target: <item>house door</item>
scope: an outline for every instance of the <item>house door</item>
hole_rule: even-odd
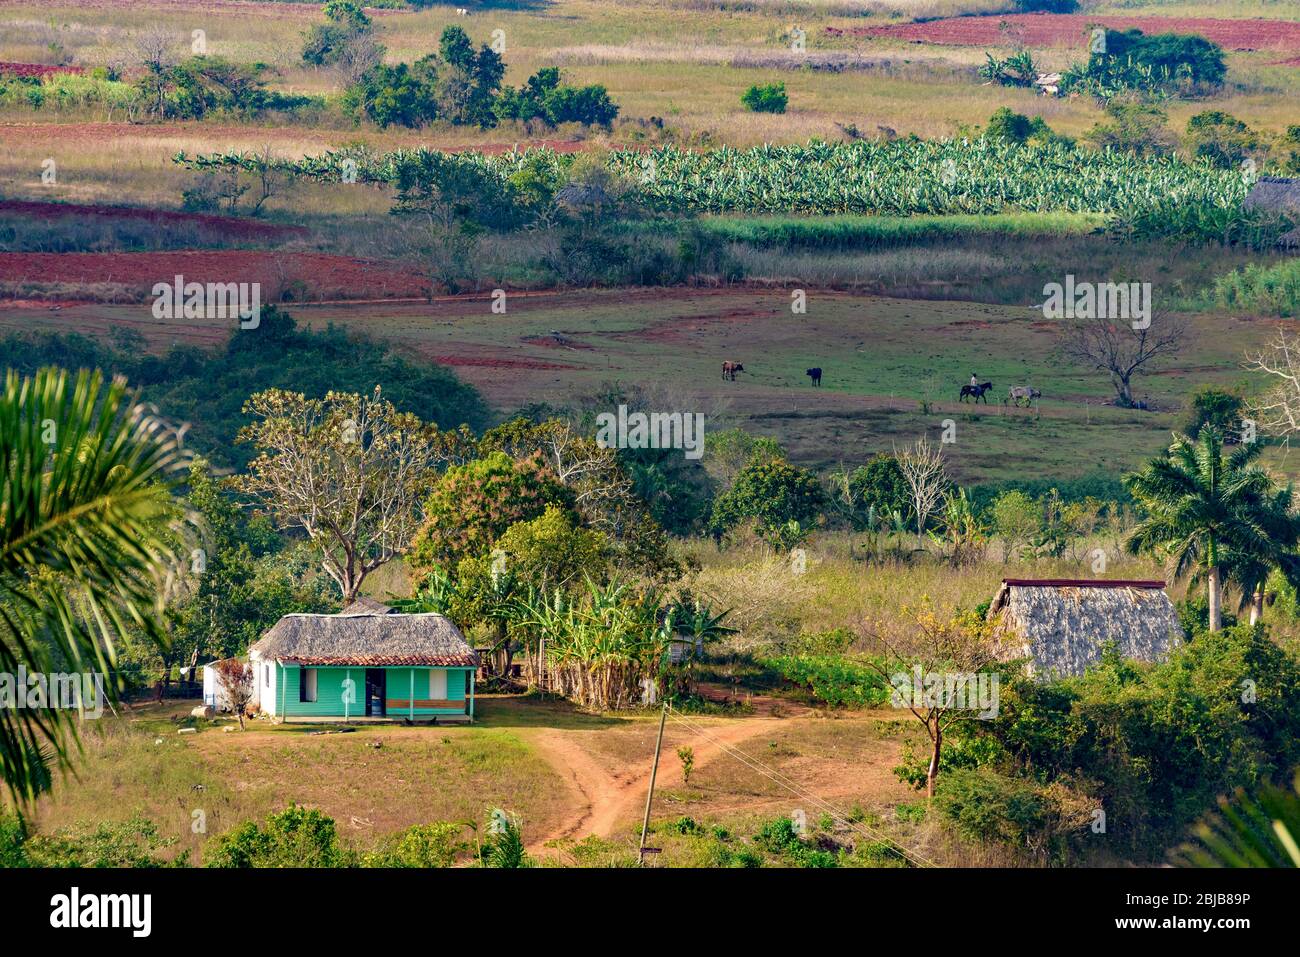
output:
[[[365,681],[366,690],[365,703],[365,716],[386,716],[386,671],[382,669],[367,669]]]

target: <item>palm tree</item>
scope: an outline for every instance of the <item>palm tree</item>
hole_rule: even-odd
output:
[[[1276,489],[1249,505],[1249,515],[1262,534],[1253,540],[1254,552],[1229,552],[1224,558],[1225,578],[1238,587],[1240,594],[1240,609],[1250,608],[1250,625],[1260,622],[1263,611],[1265,583],[1273,570],[1278,569],[1287,581],[1294,585],[1300,582],[1300,551],[1296,550],[1300,537],[1300,513],[1295,510],[1293,487],[1289,485]]]
[[[1213,427],[1205,427],[1196,440],[1177,434],[1165,457],[1154,460],[1138,472],[1125,476],[1125,485],[1147,514],[1124,543],[1131,554],[1152,553],[1170,560],[1175,578],[1190,574],[1193,582],[1206,581],[1211,632],[1221,628],[1221,598],[1225,563],[1243,567],[1250,561],[1294,547],[1294,539],[1275,543],[1269,536],[1280,531],[1270,520],[1265,521],[1265,501],[1274,497],[1276,484],[1264,469],[1252,463],[1262,451],[1259,443],[1244,444],[1225,457],[1221,433]]]
[[[1231,799],[1219,798],[1219,811],[1207,813],[1193,828],[1194,838],[1171,852],[1170,857],[1175,865],[1195,867],[1268,868],[1300,867],[1300,773],[1295,778],[1293,791],[1265,782],[1253,795],[1239,789]]]
[[[12,674],[21,666],[33,674],[112,672],[118,640],[132,630],[163,647],[166,637],[161,596],[170,570],[178,567],[180,512],[168,484],[184,462],[174,434],[132,399],[123,380],[115,379],[105,390],[101,373],[80,372],[73,381],[63,370],[44,369],[27,378],[9,370],[0,402],[0,671]],[[14,799],[27,803],[49,783],[49,764],[69,766],[69,746],[76,742],[76,711],[54,707],[0,708],[0,774]],[[105,683],[110,696],[118,690],[112,681]]]

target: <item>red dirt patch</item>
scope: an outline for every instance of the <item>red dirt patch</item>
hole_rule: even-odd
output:
[[[84,68],[75,66],[60,66],[0,61],[0,75],[9,75],[21,77],[41,77],[61,73],[68,73],[79,74],[84,72]]]
[[[1003,45],[1015,40],[1031,46],[1066,46],[1084,43],[1091,27],[1101,25],[1113,29],[1139,28],[1146,33],[1193,33],[1201,35],[1231,50],[1254,50],[1265,49],[1300,50],[1300,22],[1282,20],[1105,16],[1062,14],[1020,14],[948,18],[929,22],[853,28],[848,31],[827,27],[829,35],[879,36],[940,45],[971,46]]]
[[[129,219],[142,220],[162,225],[187,225],[212,229],[232,238],[250,239],[263,238],[270,239],[305,234],[307,229],[297,226],[286,226],[232,217],[175,211],[113,206],[9,200],[0,202],[0,213],[10,212],[41,219],[51,219],[74,216],[108,219]]]
[[[502,369],[569,370],[576,368],[575,366],[534,360],[494,358],[491,357],[448,355],[436,355],[431,358],[440,365]]]
[[[178,274],[188,282],[256,282],[262,285],[261,299],[266,303],[279,301],[286,296],[296,299],[338,299],[416,297],[428,293],[426,278],[390,263],[317,253],[280,253],[272,251],[219,250],[134,253],[0,253],[0,282],[67,285],[118,284],[136,292],[142,301],[156,282],[170,282]]]

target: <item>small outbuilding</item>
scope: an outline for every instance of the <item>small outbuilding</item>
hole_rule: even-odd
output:
[[[335,615],[287,614],[249,649],[248,659],[254,670],[255,702],[263,713],[284,719],[379,718],[436,721],[470,721],[474,714],[474,680],[479,658],[455,624],[445,616],[431,613],[404,614],[370,599],[361,599]]]
[[[1275,216],[1285,216],[1293,222],[1300,222],[1300,178],[1270,177],[1261,177],[1254,183],[1243,204],[1243,209],[1257,211]],[[1278,245],[1290,248],[1300,247],[1300,226],[1286,233],[1279,239]]]
[[[1003,660],[1028,658],[1030,674],[1065,677],[1079,675],[1100,658],[1103,646],[1113,641],[1123,657],[1146,662],[1161,661],[1185,639],[1175,607],[1165,591],[1165,582],[1154,580],[1038,579],[1004,579],[987,613],[988,619],[997,622]]]

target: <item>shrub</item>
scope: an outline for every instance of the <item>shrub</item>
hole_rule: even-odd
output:
[[[468,851],[468,844],[464,839],[465,825],[451,822],[436,822],[431,824],[415,825],[388,837],[375,852],[365,856],[363,862],[366,867],[433,868],[446,868],[454,866],[458,857]]]
[[[325,868],[351,866],[355,863],[355,855],[340,845],[334,820],[315,810],[294,805],[281,812],[270,814],[263,826],[249,820],[214,839],[205,856],[205,866],[216,868],[310,867]]]
[[[1243,122],[1223,111],[1211,110],[1196,114],[1189,119],[1186,130],[1189,144],[1196,156],[1206,160],[1220,168],[1232,168],[1241,166],[1251,155],[1261,151],[1260,137]]]
[[[776,672],[784,679],[810,691],[816,699],[832,707],[861,708],[882,706],[889,698],[889,687],[879,672],[860,661],[834,655],[787,655],[764,659],[762,664]]]
[[[767,85],[752,85],[741,97],[742,104],[752,112],[759,112],[784,114],[788,104],[788,98],[784,83],[775,83]]]
[[[1001,684],[999,719],[971,724],[972,733],[994,737],[1006,753],[998,762],[999,773],[1064,785],[1073,780],[1085,781],[1094,806],[1106,809],[1106,835],[1088,835],[1091,847],[1103,839],[1115,850],[1141,858],[1158,855],[1220,794],[1284,774],[1300,762],[1300,665],[1259,628],[1240,625],[1214,633],[1197,633],[1165,663],[1145,666],[1122,660],[1111,650],[1083,676],[1042,683],[1019,676]]]
[[[1096,124],[1087,135],[1087,139],[1099,149],[1111,149],[1140,157],[1164,155],[1170,151],[1174,144],[1173,136],[1164,125],[1168,115],[1162,110],[1149,104],[1129,101],[1112,100],[1106,107],[1107,120]]]

